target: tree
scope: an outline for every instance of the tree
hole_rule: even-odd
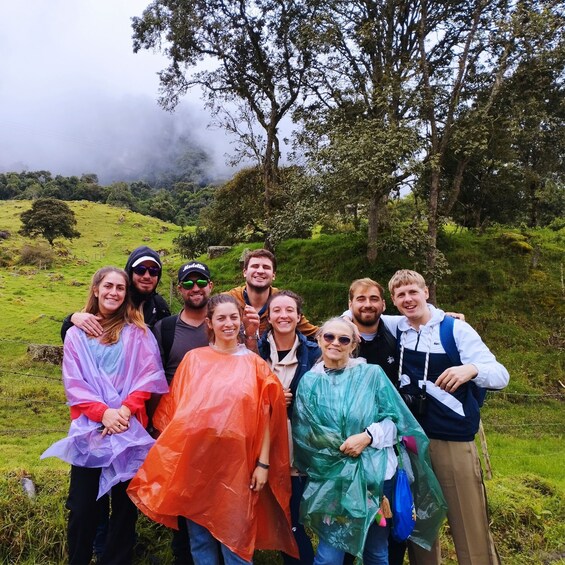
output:
[[[106,202],[107,204],[119,207],[127,208],[133,211],[137,211],[136,204],[136,199],[132,193],[129,186],[126,182],[120,181],[112,184],[108,187]]]
[[[52,247],[54,239],[60,237],[71,239],[80,237],[80,233],[74,228],[77,222],[74,213],[66,203],[60,200],[52,198],[41,198],[34,201],[30,209],[21,213],[22,227],[18,232],[22,235],[34,238],[42,235]]]
[[[437,238],[443,220],[450,212],[458,198],[465,172],[471,160],[484,151],[489,139],[489,122],[497,120],[496,103],[506,86],[510,84],[522,66],[530,63],[532,42],[549,50],[563,43],[563,4],[555,0],[478,0],[468,3],[454,3],[450,9],[456,9],[435,27],[433,37],[425,32],[429,18],[435,18],[437,3],[430,0],[423,0],[421,7],[421,18],[418,30],[419,58],[419,73],[421,85],[420,128],[423,133],[425,157],[422,162],[428,200],[428,235],[429,243],[427,269],[430,280],[430,300],[435,301],[435,282],[434,277],[437,254]],[[444,172],[450,155],[457,161],[456,172],[448,183]]]
[[[209,106],[217,117],[221,125],[236,135],[244,156],[252,154],[257,157],[263,180],[263,215],[267,227],[266,242],[269,243],[269,227],[274,194],[277,189],[281,154],[279,126],[299,98],[309,64],[310,51],[301,34],[302,28],[316,12],[315,4],[304,0],[255,0],[247,2],[228,0],[187,0],[180,2],[173,0],[154,0],[145,10],[141,18],[133,18],[134,50],[162,48],[171,61],[169,67],[160,73],[162,89],[161,105],[172,110],[186,91],[195,86],[202,88]],[[188,75],[188,71],[204,59],[217,66],[212,70],[202,70]],[[256,126],[264,133],[257,135]]]
[[[321,16],[311,23],[308,33],[316,55],[308,75],[309,103],[295,114],[304,124],[299,140],[305,148],[309,162],[321,176],[328,200],[342,209],[349,205],[353,210],[366,209],[368,219],[368,242],[367,257],[372,263],[377,257],[379,233],[385,221],[387,200],[411,174],[410,160],[418,151],[418,141],[413,124],[415,112],[413,100],[417,98],[418,84],[414,81],[417,44],[415,32],[418,15],[418,0],[409,0],[401,3],[394,0],[327,0],[320,9]]]
[[[284,238],[309,236],[317,214],[311,186],[299,167],[281,167],[279,174],[279,184],[276,191],[272,194],[272,204],[273,216],[270,226],[267,226],[260,204],[264,187],[263,186],[261,170],[257,168],[244,169],[235,174],[233,178],[215,191],[211,205],[202,210],[200,217],[202,225],[209,230],[221,235],[224,243],[230,244],[236,241],[255,241],[260,238],[265,239],[268,230],[271,243],[275,244]]]
[[[390,193],[408,180],[413,181],[427,200],[428,243],[426,277],[430,284],[431,301],[435,299],[435,281],[441,269],[437,269],[437,239],[442,223],[457,201],[466,169],[472,159],[483,153],[489,139],[489,123],[497,118],[493,108],[502,90],[523,62],[527,66],[529,46],[546,44],[548,52],[563,44],[563,5],[555,0],[408,0],[404,2],[393,0],[325,0],[320,11],[324,15],[314,22],[312,36],[317,54],[309,74],[309,92],[315,101],[306,111],[305,127],[310,130],[312,118],[319,129],[309,136],[322,148],[314,153],[323,171],[354,182],[356,197],[361,197],[368,206],[370,228]],[[374,260],[374,251],[376,231],[369,228],[368,258]],[[369,142],[358,143],[371,130],[378,132],[371,152]],[[448,179],[446,169],[450,159],[455,165],[454,173]],[[356,130],[354,134],[344,135],[348,127]],[[365,186],[357,181],[367,179]],[[324,160],[324,152],[332,158]]]

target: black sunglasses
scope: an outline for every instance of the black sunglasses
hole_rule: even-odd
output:
[[[199,279],[195,281],[191,280],[183,281],[180,284],[183,288],[189,290],[193,288],[195,284],[200,288],[205,288],[209,283],[209,281],[204,279]]]
[[[322,337],[326,343],[333,343],[337,337],[338,342],[342,345],[349,345],[352,341],[352,339],[348,336],[336,336],[335,334],[331,333],[324,333]]]
[[[149,267],[142,265],[140,265],[133,268],[132,271],[136,274],[140,276],[143,276],[148,271],[151,277],[156,277],[160,275],[161,271],[162,270],[158,267],[152,267],[154,266]]]

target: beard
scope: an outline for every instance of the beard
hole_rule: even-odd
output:
[[[366,327],[370,327],[377,323],[380,318],[380,314],[375,311],[366,311],[357,313],[352,312],[352,314],[354,319],[358,325]]]
[[[247,282],[246,284],[248,288],[254,291],[255,292],[260,293],[270,291],[271,287],[271,283],[267,283],[266,281],[264,286],[257,286],[252,283]]]
[[[193,302],[192,297],[187,298],[189,299],[184,300],[184,304],[187,309],[194,310],[200,310],[206,307],[209,299],[209,297],[204,296],[201,301],[202,302],[196,303]]]

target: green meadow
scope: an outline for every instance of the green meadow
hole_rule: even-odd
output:
[[[487,482],[493,533],[504,564],[565,564],[565,273],[565,230],[493,228],[482,234],[447,227],[438,243],[447,258],[452,272],[438,284],[438,304],[444,309],[463,313],[510,372],[512,381],[504,392],[489,394],[482,413],[493,477]],[[143,243],[161,252],[165,270],[159,290],[176,312],[180,306],[174,290],[176,271],[184,259],[174,252],[173,241],[182,228],[125,210],[87,202],[71,202],[81,237],[72,241],[58,240],[52,252],[47,244],[18,236],[19,215],[31,205],[26,201],[0,201],[0,230],[11,234],[0,242],[0,563],[65,563],[65,502],[68,466],[56,459],[39,460],[40,454],[53,442],[66,434],[69,418],[58,366],[31,361],[26,350],[30,344],[60,345],[60,327],[64,316],[83,307],[92,274],[103,265],[123,266],[130,251]],[[396,269],[415,267],[412,259],[383,249],[375,265],[366,263],[363,237],[349,233],[282,242],[276,251],[279,264],[275,285],[297,291],[305,298],[305,314],[316,323],[347,308],[347,290],[352,279],[368,276],[385,284]],[[170,563],[170,532],[141,517],[137,553],[137,563]],[[242,283],[239,261],[244,249],[260,247],[261,243],[236,246],[217,260],[201,257],[210,267],[217,292]],[[447,527],[443,533],[445,564],[457,563]],[[22,263],[26,245],[39,250],[35,265]],[[260,551],[255,563],[279,563],[278,554]],[[33,499],[23,491],[21,478],[32,478],[37,492]],[[395,312],[387,300],[387,313]]]

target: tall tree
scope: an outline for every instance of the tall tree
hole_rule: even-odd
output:
[[[60,200],[52,198],[39,198],[33,202],[31,209],[21,213],[20,216],[22,223],[22,228],[18,231],[22,235],[34,238],[42,236],[53,246],[54,239],[60,237],[71,239],[80,237],[80,233],[75,229],[76,221],[74,213],[66,203]]]
[[[418,20],[417,1],[378,0],[328,0],[320,11],[321,16],[311,23],[308,33],[317,55],[308,76],[310,103],[296,116],[303,121],[304,128],[299,139],[306,148],[310,162],[321,175],[332,201],[343,206],[348,196],[355,198],[354,206],[368,209],[368,260],[376,260],[379,233],[386,211],[386,201],[411,174],[410,159],[418,153],[417,138],[413,125],[415,110],[412,100],[417,96],[417,83],[413,81],[418,44],[415,32]]]
[[[425,22],[435,17],[437,2],[422,0],[420,25],[418,29],[419,61],[422,93],[420,126],[425,135],[425,156],[423,164],[428,185],[428,235],[429,241],[427,269],[432,276],[430,299],[435,300],[435,282],[433,278],[437,257],[437,236],[443,217],[449,213],[457,200],[466,167],[477,153],[483,151],[488,139],[488,122],[496,118],[493,110],[504,86],[510,82],[517,71],[527,58],[528,47],[533,35],[532,22],[544,19],[549,28],[544,40],[555,42],[559,29],[563,29],[563,5],[553,0],[479,0],[450,6],[456,11],[436,26],[432,37]],[[445,173],[446,160],[451,153],[457,159],[457,169],[450,182],[446,182]]]
[[[250,1],[214,0],[154,0],[146,9],[141,18],[133,18],[134,50],[161,48],[170,60],[170,66],[160,73],[162,92],[161,105],[172,110],[189,88],[201,87],[209,105],[223,126],[236,135],[245,155],[251,153],[258,157],[264,188],[264,213],[268,227],[270,221],[273,194],[277,187],[281,152],[279,126],[296,102],[303,86],[305,72],[309,65],[310,51],[302,42],[301,28],[316,10],[308,0],[256,0]],[[255,128],[257,123],[263,134],[258,134]]]
[[[483,151],[488,139],[487,121],[493,118],[493,108],[503,86],[514,73],[525,56],[525,46],[532,36],[530,22],[542,16],[553,23],[547,29],[554,45],[559,20],[562,24],[562,6],[554,0],[432,0],[367,0],[363,1],[327,0],[322,11],[325,17],[316,22],[319,31],[313,35],[319,44],[310,83],[311,91],[317,99],[305,121],[308,129],[313,116],[326,132],[326,145],[321,148],[331,156],[346,152],[349,145],[351,158],[324,160],[324,153],[316,150],[315,157],[322,160],[322,169],[331,173],[334,165],[344,179],[352,165],[374,177],[364,194],[373,198],[369,203],[369,227],[374,223],[371,214],[392,190],[408,179],[416,179],[428,202],[428,232],[427,277],[431,282],[431,295],[434,300],[438,257],[437,238],[444,216],[451,210],[457,199],[466,167],[474,156]],[[371,130],[363,122],[370,123],[382,133],[372,136],[375,141],[372,160],[365,158],[369,151],[353,151],[355,133],[345,138],[334,134],[336,122],[342,132],[349,126],[359,132]],[[448,181],[444,170],[449,157],[458,165],[454,174]],[[370,229],[368,257],[374,258],[371,248],[376,232]],[[411,130],[419,139],[415,143],[406,132]],[[380,154],[387,157],[381,161],[374,159]],[[399,132],[403,143],[397,142]]]

